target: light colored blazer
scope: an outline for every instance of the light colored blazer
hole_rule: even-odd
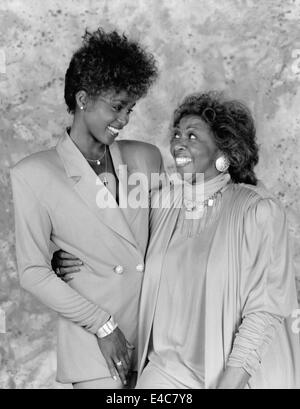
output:
[[[105,323],[112,314],[128,341],[136,345],[139,296],[143,275],[144,257],[148,240],[148,208],[100,208],[96,202],[97,192],[104,187],[66,132],[55,148],[34,154],[24,159],[13,168],[11,173],[15,211],[16,245],[18,269],[21,285],[49,307],[59,313],[58,346],[58,368],[57,379],[61,382],[76,382],[110,376],[107,366],[98,346],[95,334],[99,327]],[[151,144],[135,141],[118,141],[111,146],[110,150],[116,172],[120,164],[128,164],[128,175],[138,171],[143,173],[149,178],[152,172],[159,173],[163,164],[159,150]],[[53,242],[58,247],[77,256],[84,262],[80,273],[74,274],[74,279],[68,284],[59,279],[51,269],[51,246]],[[119,188],[130,191],[134,186],[123,186]]]

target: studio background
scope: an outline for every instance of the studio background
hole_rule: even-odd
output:
[[[148,141],[160,146],[169,167],[168,144],[168,128],[173,110],[187,93],[211,89],[224,90],[228,96],[240,99],[250,107],[256,120],[260,154],[260,162],[257,168],[258,176],[281,201],[288,214],[291,234],[294,239],[294,259],[296,271],[300,279],[300,171],[299,167],[300,149],[300,29],[300,1],[279,0],[134,0],[0,0],[0,49],[1,53],[0,86],[0,190],[0,307],[6,312],[7,334],[0,334],[0,388],[58,388],[63,387],[55,382],[56,357],[55,352],[55,315],[19,287],[16,270],[13,213],[9,168],[28,154],[54,145],[71,120],[63,100],[64,75],[72,54],[78,47],[86,27],[92,30],[98,27],[123,31],[131,38],[140,40],[156,57],[159,63],[160,77],[148,96],[139,102],[126,129],[122,131],[121,137]]]

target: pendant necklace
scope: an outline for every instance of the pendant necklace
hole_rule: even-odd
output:
[[[87,161],[92,163],[96,163],[99,167],[101,164],[101,160],[102,160],[106,153],[106,146],[105,144],[105,148],[103,153],[101,157],[97,159],[90,159],[86,158]]]
[[[87,161],[91,163],[93,163],[99,166],[100,166],[102,162],[101,162],[104,157],[105,157],[105,173],[107,173],[107,166],[106,149],[106,144],[105,147],[104,152],[100,158],[96,159],[90,159],[86,158]],[[108,185],[108,180],[105,174],[102,179],[102,181],[105,187]]]

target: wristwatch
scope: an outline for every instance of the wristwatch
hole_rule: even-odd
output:
[[[107,336],[113,332],[118,326],[117,322],[116,324],[115,322],[112,316],[111,316],[107,322],[102,326],[100,327],[96,333],[96,336],[99,338],[103,338]]]

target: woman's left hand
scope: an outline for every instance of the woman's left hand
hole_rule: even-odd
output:
[[[54,252],[51,262],[52,268],[56,275],[61,279],[66,282],[70,282],[73,278],[72,274],[80,272],[80,268],[84,263],[79,259],[73,255],[69,253],[62,250]]]

